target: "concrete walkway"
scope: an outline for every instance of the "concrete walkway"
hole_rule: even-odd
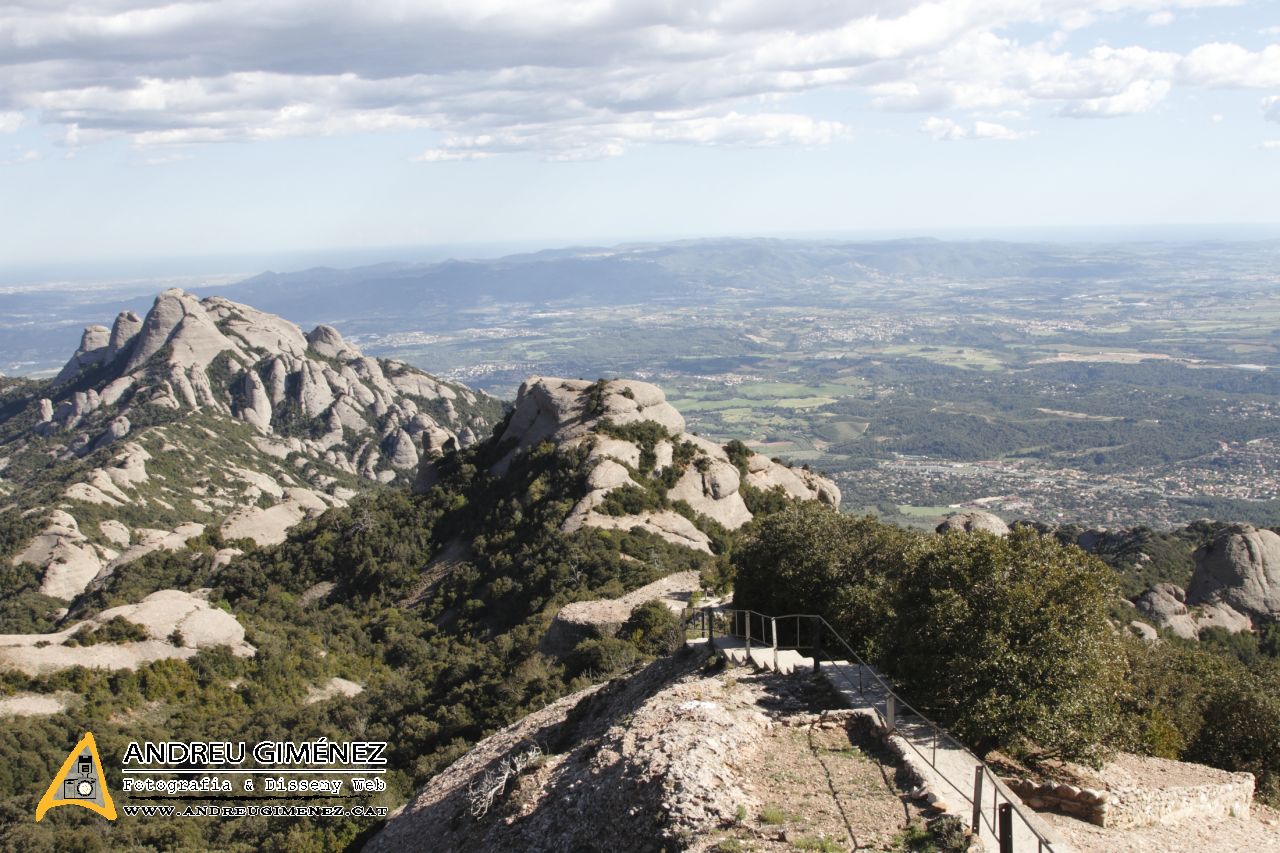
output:
[[[937,799],[933,807],[959,817],[967,827],[972,823],[974,782],[979,761],[950,736],[935,729],[922,718],[906,712],[895,698],[890,710],[890,695],[873,668],[844,660],[829,661],[824,659],[820,672],[851,707],[873,713],[883,726],[891,713],[894,718],[894,734],[889,736],[900,753]],[[1052,847],[1043,846],[1029,826],[1014,812],[1014,853],[1071,853],[1071,848],[1011,791],[988,772],[983,780],[981,838],[986,851],[1000,850],[996,834],[998,802],[1014,802],[1043,836],[1052,840]],[[812,673],[814,660],[794,650],[777,650],[754,642],[749,649],[741,637],[715,636],[713,645],[732,662],[782,674]]]

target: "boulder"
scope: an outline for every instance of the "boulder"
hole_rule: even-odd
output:
[[[1006,536],[1010,531],[1008,525],[997,516],[991,513],[980,511],[970,511],[950,514],[936,527],[936,532],[943,534],[954,531],[966,532],[983,531],[999,536]]]
[[[347,344],[338,331],[331,326],[321,324],[315,327],[306,337],[309,348],[320,356],[344,361],[360,357],[359,351]]]
[[[1257,619],[1269,620],[1280,616],[1280,535],[1265,529],[1258,529],[1246,524],[1238,524],[1225,529],[1212,541],[1194,552],[1195,568],[1187,590],[1187,601],[1191,604],[1226,604],[1239,613]]]
[[[1185,603],[1185,596],[1182,589],[1171,584],[1161,583],[1139,595],[1134,603],[1138,610],[1152,619],[1162,627],[1183,638],[1194,640],[1198,638],[1199,628],[1195,619],[1191,616]]]

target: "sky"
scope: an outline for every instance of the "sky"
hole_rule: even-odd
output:
[[[1270,0],[699,0],[640,2],[517,0],[226,0],[161,3],[144,0],[11,0],[0,6],[0,266],[36,270],[128,260],[351,250],[376,258],[433,246],[556,245],[728,235],[916,235],[1050,233],[1107,226],[1273,227],[1280,223],[1280,4]]]

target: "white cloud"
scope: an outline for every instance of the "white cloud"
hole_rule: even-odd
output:
[[[1085,99],[1070,103],[1062,109],[1061,114],[1069,117],[1086,118],[1111,118],[1130,115],[1148,111],[1166,97],[1172,87],[1168,81],[1136,80],[1120,92],[1114,95]]]
[[[6,134],[16,132],[25,122],[25,116],[20,112],[0,112],[0,134]]]
[[[1259,146],[1261,149],[1268,150],[1280,150],[1280,139],[1270,139],[1262,142]]]
[[[1002,124],[982,121],[976,121],[969,127],[948,118],[931,117],[921,124],[920,130],[930,135],[937,141],[951,141],[972,139],[977,140],[1017,140],[1026,138],[1032,134],[1028,132],[1015,131]]]
[[[218,0],[82,0],[72,6],[17,0],[0,10],[0,130],[11,115],[62,128],[69,146],[121,135],[147,147],[398,130],[429,132],[434,140],[418,159],[475,159],[483,155],[527,151],[553,159],[609,158],[639,145],[822,146],[847,136],[846,126],[792,106],[794,96],[825,90],[865,99],[878,109],[921,112],[968,111],[964,132],[978,138],[975,117],[1041,108],[1071,117],[1120,116],[1152,109],[1176,86],[1275,88],[1280,82],[1280,45],[1255,52],[1237,45],[1210,43],[1181,54],[1132,45],[1073,52],[1067,32],[1136,13],[1154,24],[1171,21],[1177,10],[1234,4],[1237,0],[819,0],[699,0],[675,5],[661,0],[438,0],[426,4],[396,0]],[[1010,34],[1062,32],[1062,38]]]
[[[1176,16],[1173,12],[1166,10],[1162,10],[1148,15],[1146,19],[1147,25],[1153,27],[1163,27],[1168,26],[1176,20]]]
[[[17,153],[11,157],[0,161],[0,166],[8,166],[19,165],[34,162],[41,159],[39,151],[32,149],[14,149]]]
[[[1180,76],[1186,81],[1198,86],[1261,88],[1272,88],[1280,86],[1280,45],[1271,45],[1260,51],[1252,51],[1235,44],[1211,43],[1194,48],[1180,63]]]

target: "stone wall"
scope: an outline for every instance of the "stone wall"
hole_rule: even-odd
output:
[[[1248,773],[1233,773],[1227,779],[1204,784],[1161,787],[1119,786],[1105,790],[1053,783],[1037,783],[1026,780],[1014,780],[1008,784],[1032,809],[1057,811],[1107,828],[1129,828],[1161,824],[1171,824],[1199,818],[1231,817],[1242,818],[1248,816],[1253,798],[1254,776]]]

